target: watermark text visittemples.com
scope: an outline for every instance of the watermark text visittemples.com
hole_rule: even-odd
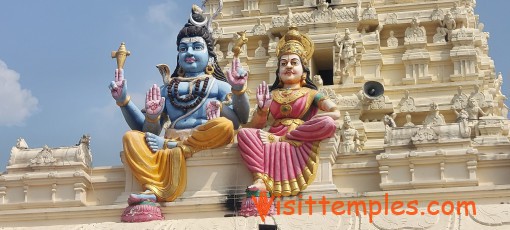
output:
[[[299,200],[289,200],[283,201],[279,199],[275,202],[275,196],[268,197],[262,191],[259,199],[251,197],[263,222],[268,214],[272,204],[274,203],[276,210],[276,215],[312,215],[313,211],[321,210],[323,215],[330,212],[336,215],[351,215],[351,213],[358,215],[367,215],[371,224],[374,216],[381,215],[437,215],[450,215],[454,214],[461,215],[463,212],[466,216],[470,214],[476,215],[476,205],[474,201],[450,201],[448,200],[439,202],[435,200],[427,202],[425,210],[419,211],[419,200],[401,201],[396,200],[390,202],[388,193],[385,193],[384,202],[373,200],[335,201],[330,201],[324,196],[319,200],[314,200],[311,196],[303,200],[301,195]]]

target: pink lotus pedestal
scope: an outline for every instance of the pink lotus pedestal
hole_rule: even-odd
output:
[[[254,202],[252,197],[258,201],[259,201],[260,197],[260,190],[252,191],[248,189],[246,190],[247,196],[243,199],[241,204],[241,208],[239,212],[239,215],[247,217],[252,216],[258,216],[260,215]],[[276,214],[275,207],[273,202],[270,207],[268,212],[265,216],[272,216]],[[270,194],[268,193],[267,192],[266,199],[270,199]]]
[[[121,217],[121,222],[144,222],[156,220],[164,220],[160,207],[157,204],[155,199],[138,198],[137,196],[132,194],[128,199],[129,206],[125,209]]]

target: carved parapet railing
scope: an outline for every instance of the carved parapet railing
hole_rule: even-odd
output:
[[[403,127],[391,128],[387,129],[387,133],[385,135],[385,142],[388,147],[404,146],[412,144],[417,145],[431,143],[436,143],[449,142],[469,138],[471,133],[471,127],[470,127],[463,123],[451,123],[449,124],[433,126],[421,126]]]
[[[412,143],[416,145],[418,144],[437,143],[450,142],[458,140],[463,139],[469,138],[470,132],[470,127],[461,123],[450,123],[450,124],[431,126],[423,126],[418,129],[415,135],[411,137]]]
[[[508,126],[507,128],[504,123],[505,118],[501,117],[492,116],[488,116],[486,117],[481,117],[479,121],[478,122],[478,128],[480,132],[480,135],[497,136],[502,136],[505,128],[508,130]]]
[[[506,144],[510,144],[510,141],[508,137],[508,133],[509,129],[508,125],[506,125],[504,121],[507,120],[503,117],[497,116],[486,116],[480,118],[475,125],[477,131],[476,136],[473,140],[476,145],[493,145]]]
[[[393,128],[389,130],[387,131],[389,131],[385,136],[386,144],[390,146],[405,146],[411,144],[412,144],[412,142],[411,138],[416,134],[419,129],[419,127],[400,127],[396,128]]]
[[[11,151],[11,155],[7,169],[10,172],[27,170],[27,168],[61,167],[69,168],[70,167],[79,167],[86,169],[91,167],[91,156],[88,146],[80,145],[70,147],[50,148],[47,145],[42,148],[29,149],[13,147]]]
[[[381,182],[380,186],[382,190],[393,190],[408,189],[431,188],[474,186],[478,185],[478,180],[476,172],[477,168],[477,151],[469,147],[465,147],[466,143],[460,143],[456,145],[442,146],[445,148],[427,149],[422,150],[382,153],[376,157],[380,167]]]
[[[344,22],[354,22],[357,18],[356,8],[350,7],[351,8],[331,9],[333,8],[321,9],[317,9],[313,11],[308,12],[304,12],[292,14],[281,16],[273,16],[271,23],[271,27],[274,28],[289,27],[289,20],[293,25],[300,26],[304,26],[309,24],[313,24],[319,22],[329,23]]]
[[[366,99],[366,97],[360,96],[359,96],[361,103],[361,116],[364,116],[363,117],[372,115],[377,114],[388,114],[394,112],[394,108],[392,103],[387,96],[383,95],[373,100]]]
[[[90,137],[84,135],[76,146],[52,148],[45,146],[42,148],[29,148],[25,141],[20,138],[17,144],[11,149],[11,154],[6,173],[0,176],[0,209],[9,209],[30,208],[40,206],[52,206],[56,204],[66,207],[73,206],[85,206],[87,202],[87,190],[91,185],[91,177],[89,173],[91,170],[91,155],[89,147]]]
[[[473,186],[478,184],[478,180],[476,174],[477,158],[478,150],[471,148],[470,128],[463,123],[453,123],[449,124],[432,126],[420,126],[401,128],[393,128],[388,131],[390,136],[389,141],[385,147],[385,151],[376,157],[380,167],[381,182],[380,187],[384,190],[449,187],[464,186]],[[413,145],[416,148],[408,148]]]

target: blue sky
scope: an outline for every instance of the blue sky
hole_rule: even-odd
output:
[[[128,128],[107,87],[114,75],[115,61],[110,58],[110,52],[117,49],[123,40],[132,54],[125,63],[125,75],[128,82],[128,91],[137,105],[142,106],[145,92],[154,83],[161,84],[161,78],[155,64],[166,63],[174,67],[176,52],[175,38],[178,30],[186,22],[192,3],[200,4],[200,0],[188,1],[146,1],[102,1],[98,0],[78,1],[58,1],[54,0],[36,1],[18,0],[14,1],[3,1],[0,8],[0,172],[5,170],[12,146],[14,146],[18,137],[24,137],[30,147],[41,147],[46,144],[51,147],[76,145],[83,134],[91,134],[92,140],[93,166],[120,165],[121,137]],[[491,57],[495,60],[496,71],[502,71],[505,81],[503,89],[505,95],[510,95],[509,83],[506,76],[510,73],[510,66],[505,61],[505,55],[510,53],[510,46],[506,39],[510,33],[510,27],[504,18],[510,6],[510,0],[483,0],[477,2],[476,12],[490,34],[489,44]]]

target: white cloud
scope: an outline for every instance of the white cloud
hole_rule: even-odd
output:
[[[36,97],[32,96],[31,91],[26,89],[22,89],[19,82],[20,74],[13,70],[9,69],[5,62],[0,59],[0,126],[16,126],[23,125],[25,120],[37,110],[38,100]]]
[[[167,1],[167,2],[149,6],[148,11],[148,18],[150,22],[159,23],[163,24],[167,26],[172,29],[176,29],[176,24],[171,16],[175,16],[177,12],[177,10],[181,9],[182,11],[182,7],[179,7],[175,2],[171,1]]]

